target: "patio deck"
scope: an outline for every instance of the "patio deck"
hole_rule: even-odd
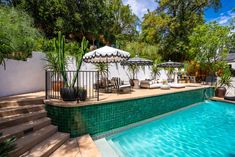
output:
[[[121,101],[123,100],[134,99],[138,98],[155,96],[160,95],[179,92],[185,91],[198,89],[210,87],[207,85],[195,84],[187,83],[185,88],[172,88],[168,90],[156,89],[132,89],[132,92],[130,93],[125,94],[109,93],[100,93],[98,102],[96,98],[83,101],[79,101],[79,103],[75,102],[77,101],[71,102],[65,102],[61,100],[52,99],[44,100],[45,103],[52,105],[64,107],[69,107],[82,106],[99,104],[109,102]]]

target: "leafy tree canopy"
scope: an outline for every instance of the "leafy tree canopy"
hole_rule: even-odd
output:
[[[143,40],[149,43],[156,43],[160,44],[160,50],[159,52],[162,56],[164,60],[182,61],[189,58],[187,51],[188,52],[189,41],[188,37],[196,26],[204,22],[203,15],[205,8],[210,7],[217,9],[220,7],[220,0],[160,0],[155,0],[160,5],[156,10],[152,12],[148,12],[144,17],[142,24],[142,36],[141,34]]]
[[[122,0],[88,0],[84,1],[70,0],[17,0],[7,0],[8,4],[26,11],[34,18],[35,23],[36,27],[45,33],[46,37],[51,38],[56,36],[57,32],[61,30],[63,34],[65,34],[67,39],[81,40],[83,36],[86,36],[88,40],[93,41],[93,45],[96,42],[103,44],[111,44],[115,42],[116,38],[129,38],[136,34],[136,23],[138,19],[131,11],[129,6],[123,5]]]
[[[228,47],[229,35],[230,31],[229,27],[221,26],[214,22],[211,23],[199,25],[195,28],[194,27],[194,31],[189,37],[190,43],[190,47],[189,51],[192,58],[195,58],[196,61],[203,65],[209,65],[211,69],[212,68],[213,68],[212,64],[216,63],[217,61],[222,60],[227,56],[228,51]]]

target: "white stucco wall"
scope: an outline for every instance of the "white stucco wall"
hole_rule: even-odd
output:
[[[33,52],[32,54],[32,58],[28,58],[27,61],[22,61],[12,60],[10,59],[6,61],[6,69],[5,71],[3,66],[0,66],[0,97],[31,92],[34,92],[44,90],[45,84],[45,74],[44,69],[45,61],[41,59],[45,56],[43,53]]]
[[[45,72],[44,68],[46,61],[42,59],[46,56],[42,53],[38,52],[32,52],[32,58],[28,58],[27,61],[19,61],[10,59],[6,61],[6,70],[4,70],[3,66],[0,66],[0,97],[25,93],[41,91],[45,89]],[[116,77],[120,77],[124,82],[129,82],[130,73],[127,67],[123,67],[118,63],[109,64],[109,78]],[[148,79],[152,78],[151,71],[151,67],[146,66],[143,71],[142,67],[137,74],[137,78],[140,80]],[[81,69],[83,71],[90,70],[95,71],[95,65],[87,63],[83,63]],[[71,57],[68,70],[76,70],[76,68],[74,60]],[[164,70],[161,70],[160,78],[166,79],[167,77]]]

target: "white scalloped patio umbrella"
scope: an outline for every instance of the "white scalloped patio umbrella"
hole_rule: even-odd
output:
[[[127,60],[130,58],[130,54],[128,52],[115,48],[109,46],[105,46],[98,49],[92,51],[84,55],[83,60],[84,62],[89,63],[116,63]]]
[[[120,62],[126,60],[130,58],[130,54],[127,52],[122,50],[107,46],[104,46],[104,47],[94,50],[84,55],[83,60],[84,62],[89,63],[115,63]]]

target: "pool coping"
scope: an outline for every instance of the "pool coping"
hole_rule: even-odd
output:
[[[63,107],[67,108],[78,107],[88,106],[97,105],[107,104],[117,102],[121,102],[129,100],[137,100],[152,97],[166,95],[170,95],[172,94],[184,92],[197,90],[209,88],[213,88],[213,86],[199,86],[197,87],[192,89],[191,90],[189,86],[186,90],[176,91],[170,91],[167,93],[159,93],[148,95],[135,97],[123,98],[112,100],[97,101],[91,102],[87,102],[77,103],[76,101],[70,102],[65,102],[61,100],[52,99],[48,99],[44,100],[44,102],[45,104],[54,106],[59,107]]]

